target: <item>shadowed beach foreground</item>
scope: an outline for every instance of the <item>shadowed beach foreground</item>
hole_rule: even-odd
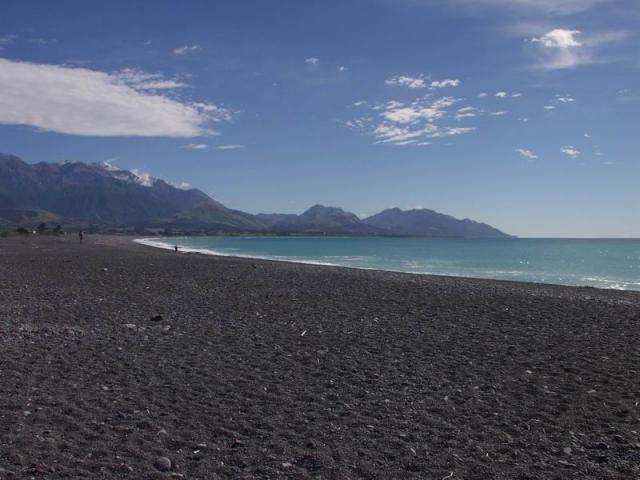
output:
[[[471,479],[640,479],[640,293],[401,274],[176,253],[135,245],[128,238],[90,237],[80,246],[75,238],[0,239],[0,478],[182,478]]]

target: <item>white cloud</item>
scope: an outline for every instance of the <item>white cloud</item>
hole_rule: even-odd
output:
[[[433,89],[438,88],[455,87],[459,86],[460,82],[460,80],[456,79],[444,79],[446,80],[436,81],[432,81],[429,86]]]
[[[545,105],[543,108],[546,110],[552,110],[556,109],[556,107],[552,105]]]
[[[310,65],[316,65],[319,63],[319,59],[315,57],[310,57],[305,59],[305,63],[309,64]]]
[[[433,100],[430,96],[425,96],[408,103],[393,101],[371,106],[372,115],[362,117],[346,122],[347,126],[361,131],[366,135],[374,137],[376,143],[402,146],[413,145],[428,145],[432,143],[430,139],[460,135],[473,131],[475,127],[457,127],[446,125],[446,120],[457,120],[475,115],[477,110],[472,107],[463,107],[457,110],[451,111],[451,107],[459,101],[452,97],[444,97]]]
[[[180,148],[196,150],[201,150],[208,149],[208,145],[207,144],[197,143],[189,143],[191,144],[184,145]]]
[[[588,133],[584,133],[584,135],[582,135],[586,138],[592,138],[592,135]]]
[[[520,154],[520,155],[530,159],[537,159],[538,157],[534,152],[528,149],[520,148],[516,148],[515,151]]]
[[[387,85],[398,86],[402,86],[414,89],[419,88],[427,88],[427,83],[423,78],[419,78],[402,75],[396,75],[386,80],[385,82]]]
[[[562,148],[561,147],[561,152],[571,157],[572,158],[577,158],[581,153],[578,149],[574,147],[569,145]]]
[[[483,97],[487,97],[489,95],[485,92],[481,92],[483,93],[478,94],[478,97],[483,98]]]
[[[619,55],[612,55],[604,50],[610,45],[625,41],[633,35],[629,32],[621,30],[606,32],[593,32],[588,34],[578,30],[556,28],[541,35],[530,38],[529,42],[533,49],[535,60],[533,67],[550,70],[570,68],[597,63],[605,63],[619,59]]]
[[[429,82],[423,77],[413,77],[405,75],[397,75],[386,79],[385,84],[393,86],[401,86],[416,89],[428,88],[432,90],[437,89],[451,87],[457,87],[461,82],[457,79],[452,79],[436,80]]]
[[[176,48],[172,50],[172,53],[176,55],[184,55],[198,51],[201,51],[202,49],[199,45],[195,44],[193,45],[185,45],[181,47]]]
[[[356,102],[355,102],[352,104],[353,106],[358,107],[363,106],[367,104],[367,102],[363,100],[361,100]]]
[[[523,94],[521,93],[513,93],[512,92],[511,97],[516,98],[522,97]]]
[[[555,29],[546,33],[539,37],[534,37],[530,39],[530,43],[539,45],[537,52],[537,67],[545,69],[560,69],[571,68],[582,64],[591,63],[590,55],[585,49],[581,48],[583,45],[577,38],[582,32],[578,30]]]
[[[502,98],[504,98],[508,96],[508,93],[503,91],[498,91],[500,92],[495,93],[495,97]]]
[[[233,144],[229,144],[225,145],[220,145],[216,147],[219,150],[234,150],[243,148],[243,145]]]
[[[565,96],[558,96],[560,95],[556,96],[556,101],[560,103],[571,103],[575,102],[575,99],[573,97]]]
[[[0,124],[30,125],[41,130],[74,135],[109,137],[114,136],[143,136],[192,137],[215,133],[210,127],[212,123],[229,120],[234,113],[221,107],[205,103],[189,103],[147,91],[147,86],[137,87],[126,82],[121,73],[111,74],[94,70],[14,61],[0,58]]]
[[[561,29],[554,29],[539,36],[535,36],[529,39],[530,43],[534,48],[533,53],[535,57],[534,68],[549,69],[564,69],[596,63],[606,63],[614,58],[602,51],[607,45],[624,41],[631,35],[625,31],[617,31],[586,34],[579,30]]]
[[[191,186],[191,184],[187,182],[183,181],[179,183],[178,188],[181,189],[186,190],[190,188]]]
[[[349,69],[345,66],[340,66],[338,70],[341,72],[347,71]]]
[[[490,115],[495,116],[503,116],[507,114],[509,112],[505,111],[493,111],[495,112],[490,112]]]
[[[578,47],[583,45],[575,38],[583,32],[577,30],[555,29],[546,33],[540,37],[533,37],[530,42],[543,44],[542,45],[547,48],[559,48],[563,49],[573,47]]]

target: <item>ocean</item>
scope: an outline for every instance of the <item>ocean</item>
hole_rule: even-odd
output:
[[[172,248],[177,244],[182,252],[195,252],[296,262],[404,272],[418,274],[431,274],[545,283],[640,291],[640,240],[634,239],[504,239],[476,240],[409,238],[346,237],[173,237],[136,240],[141,243],[162,248]]]

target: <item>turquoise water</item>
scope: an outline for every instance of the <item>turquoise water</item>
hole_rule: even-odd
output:
[[[182,251],[195,251],[214,254],[251,257],[299,262],[418,273],[588,286],[626,290],[640,290],[640,240],[624,239],[536,239],[468,240],[405,238],[233,237],[176,237],[140,240],[141,243],[171,249],[177,243]]]

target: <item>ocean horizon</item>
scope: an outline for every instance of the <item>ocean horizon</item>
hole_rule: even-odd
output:
[[[444,239],[397,237],[278,237],[256,236],[214,237],[160,237],[136,239],[137,243],[160,248],[173,249],[177,244],[180,252],[239,257],[408,273],[503,280],[622,290],[640,290],[640,239],[587,239],[547,238],[475,239]]]

